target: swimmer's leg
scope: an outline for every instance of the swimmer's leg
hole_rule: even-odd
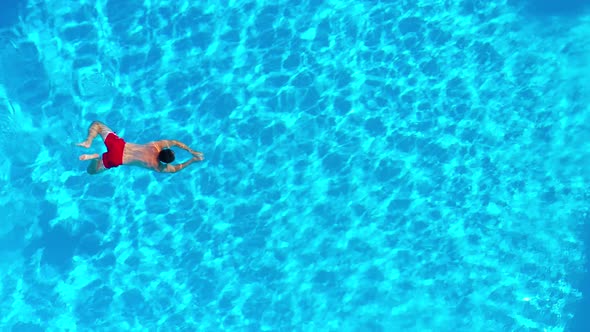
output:
[[[103,139],[104,140],[109,133],[113,132],[110,128],[101,122],[97,121],[93,121],[88,130],[88,135],[85,141],[82,142],[75,145],[83,147],[88,148],[90,147],[92,142],[97,135],[100,134]]]
[[[98,154],[84,154],[79,157],[79,160],[87,160],[96,159],[100,159],[100,155]]]
[[[99,154],[84,154],[86,155],[81,155],[79,159],[82,160],[91,160],[88,166],[87,171],[89,174],[97,174],[105,170],[106,170],[102,162],[102,160]]]

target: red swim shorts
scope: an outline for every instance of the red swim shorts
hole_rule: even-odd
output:
[[[123,154],[125,145],[125,141],[114,133],[110,132],[107,136],[104,142],[107,148],[107,152],[102,155],[103,164],[106,169],[111,168],[119,166],[123,164]]]

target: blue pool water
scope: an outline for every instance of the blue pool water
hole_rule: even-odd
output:
[[[590,324],[584,309],[589,307],[590,165],[590,15],[584,2],[472,1],[403,1],[393,5],[386,2],[298,1],[100,1],[33,0],[2,2],[0,21],[0,171],[2,206],[0,229],[0,331],[587,331]],[[84,139],[91,121],[100,119],[128,141],[142,143],[160,139],[177,139],[204,153],[206,160],[175,174],[161,174],[124,166],[91,177],[77,156],[88,151],[72,145]],[[90,151],[106,151],[99,136]]]

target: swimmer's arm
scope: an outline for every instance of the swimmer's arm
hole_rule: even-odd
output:
[[[173,165],[169,164],[161,171],[163,172],[170,173],[174,173],[179,171],[183,169],[194,162],[202,160],[197,157],[194,157],[188,161],[181,164]]]
[[[155,142],[159,145],[160,149],[167,148],[169,148],[173,146],[176,146],[187,151],[200,160],[203,160],[203,153],[199,152],[193,150],[185,144],[179,141],[175,140],[162,140],[162,141]]]

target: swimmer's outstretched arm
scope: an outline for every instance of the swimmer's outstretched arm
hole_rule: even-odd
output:
[[[174,165],[168,164],[162,171],[162,172],[173,173],[177,172],[181,170],[194,162],[203,160],[201,157],[200,160],[197,156],[194,157],[188,161],[181,164]]]
[[[187,151],[193,155],[193,156],[199,160],[203,160],[203,154],[200,152],[192,150],[192,149],[185,144],[179,141],[175,140],[163,140],[155,142],[160,148],[160,149],[165,148],[169,148],[173,146],[176,146]]]

